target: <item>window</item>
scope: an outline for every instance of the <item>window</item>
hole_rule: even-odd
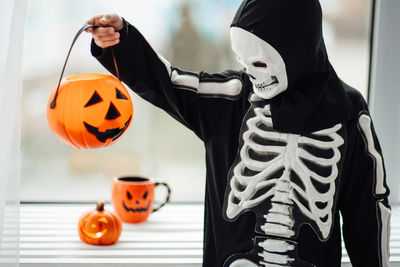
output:
[[[133,93],[131,94],[135,111],[132,124],[123,137],[111,147],[94,150],[78,150],[63,144],[49,129],[46,119],[46,105],[51,92],[56,86],[72,38],[85,21],[95,15],[116,12],[139,28],[155,49],[174,65],[186,70],[216,72],[229,68],[240,68],[231,51],[229,40],[229,24],[241,1],[190,1],[178,0],[130,1],[114,0],[111,5],[109,1],[31,0],[28,4],[24,53],[24,86],[22,104],[22,178],[21,201],[95,201],[100,199],[109,200],[112,178],[121,175],[141,175],[169,183],[173,190],[172,201],[202,202],[204,197],[205,169],[203,144],[189,131],[162,111],[145,102]],[[323,4],[325,38],[331,62],[342,79],[360,90],[366,97],[368,76],[369,48],[369,32],[371,0],[324,0]],[[64,76],[86,72],[107,73],[89,53],[90,35],[83,34],[74,47]]]

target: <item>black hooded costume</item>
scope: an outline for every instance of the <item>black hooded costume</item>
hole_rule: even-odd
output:
[[[385,171],[380,147],[363,97],[354,89],[340,81],[328,60],[322,36],[322,16],[318,0],[246,0],[239,8],[231,26],[240,28],[259,37],[277,50],[285,62],[288,81],[288,89],[271,99],[262,99],[253,94],[253,86],[246,72],[230,70],[216,74],[186,72],[172,66],[154,51],[137,29],[124,20],[120,43],[113,47],[118,64],[121,80],[140,96],[166,112],[193,131],[205,143],[207,175],[206,182],[203,266],[211,267],[230,266],[316,266],[320,267],[341,266],[341,229],[352,266],[367,267],[388,266],[388,254],[390,207],[387,199],[389,192],[385,179]],[[92,41],[92,54],[111,72],[115,73],[111,50],[98,48]],[[343,228],[340,227],[339,211],[342,217]]]

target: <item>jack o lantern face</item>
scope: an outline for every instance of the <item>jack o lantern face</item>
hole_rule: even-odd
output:
[[[104,131],[99,131],[99,128],[92,125],[86,122],[83,122],[88,132],[94,135],[100,142],[105,143],[108,139],[112,139],[112,141],[116,140],[128,127],[131,120],[131,115],[128,120],[127,120],[122,128],[116,128],[108,129]],[[118,118],[122,115],[115,106],[111,100],[109,106],[109,107],[104,119],[110,121]],[[103,102],[103,100],[96,90],[88,101],[83,108],[88,108],[101,102]],[[116,95],[116,99],[124,100],[128,101],[128,98],[117,88],[115,88]]]
[[[97,219],[90,220],[92,219],[88,218],[83,219],[83,225],[87,224],[87,226],[86,227],[82,227],[82,232],[87,236],[93,239],[96,239],[101,238],[107,233],[108,229],[108,221],[106,217],[102,217]]]
[[[101,74],[86,73],[72,76],[66,78],[61,82],[57,98],[57,103],[54,109],[51,108],[51,102],[55,94],[55,90],[49,100],[47,112],[48,121],[51,128],[58,136],[66,142],[78,148],[95,148],[107,146],[113,143],[124,133],[131,123],[133,114],[133,107],[131,99],[128,92],[120,81],[113,76]]]
[[[91,210],[84,213],[79,220],[78,225],[78,231],[80,239],[84,242],[89,244],[100,245],[106,245],[114,243],[118,240],[122,230],[122,226],[119,218],[112,212],[104,210],[104,202],[100,201],[97,205],[96,210]]]
[[[135,205],[135,207],[128,207],[124,199],[122,202],[123,206],[126,211],[135,213],[136,212],[148,212],[150,205],[150,200],[148,200],[148,191],[146,190],[143,194],[141,198],[141,199],[132,200],[132,194],[128,191],[127,190],[127,195],[128,203],[133,201]],[[147,201],[147,204],[143,204],[146,203]]]
[[[155,182],[149,180],[145,178],[137,177],[123,177],[125,178],[114,179],[112,190],[112,203],[115,211],[123,222],[141,222],[146,220],[149,214],[153,212],[154,194]]]

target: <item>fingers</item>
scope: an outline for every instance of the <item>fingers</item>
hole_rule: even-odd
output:
[[[97,25],[95,26],[104,27],[113,27],[115,31],[118,31],[122,29],[123,27],[123,21],[121,17],[119,15],[115,14],[107,14],[105,15],[99,15],[92,18],[87,21],[86,24]]]
[[[116,14],[109,14],[105,15],[99,15],[92,18],[87,21],[85,25],[95,25],[99,27],[95,29],[90,28],[85,31],[91,33],[93,37],[96,44],[100,47],[105,48],[119,43],[120,34],[116,31],[123,29],[123,21],[121,17]]]
[[[93,37],[96,36],[101,37],[105,36],[109,36],[117,34],[114,29],[113,27],[100,27],[93,30]],[[120,36],[115,36],[118,37]]]
[[[114,32],[114,30],[111,26],[107,28],[98,28],[94,30],[94,33],[92,33],[95,43],[100,47],[105,48],[116,44],[119,43],[120,34],[118,32]]]
[[[113,25],[115,21],[116,20],[112,18],[114,17],[110,15],[105,15],[103,16],[98,20],[98,24],[101,26],[113,26]]]
[[[100,20],[103,16],[104,15],[100,15],[96,16],[92,18],[87,21],[86,21],[85,25],[95,25],[99,26],[99,22]],[[85,32],[93,33],[94,31],[94,29],[93,28],[89,28],[85,30],[87,31]]]
[[[102,48],[106,48],[112,46],[113,46],[119,43],[119,39],[107,41],[99,41],[95,39],[94,39],[97,46],[101,47]]]

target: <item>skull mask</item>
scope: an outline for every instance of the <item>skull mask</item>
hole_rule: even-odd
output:
[[[252,33],[237,27],[231,27],[230,31],[232,48],[237,57],[237,60],[245,67],[253,86],[254,93],[259,97],[265,99],[270,99],[287,89],[288,85],[288,80],[284,61],[279,53],[269,44]]]

